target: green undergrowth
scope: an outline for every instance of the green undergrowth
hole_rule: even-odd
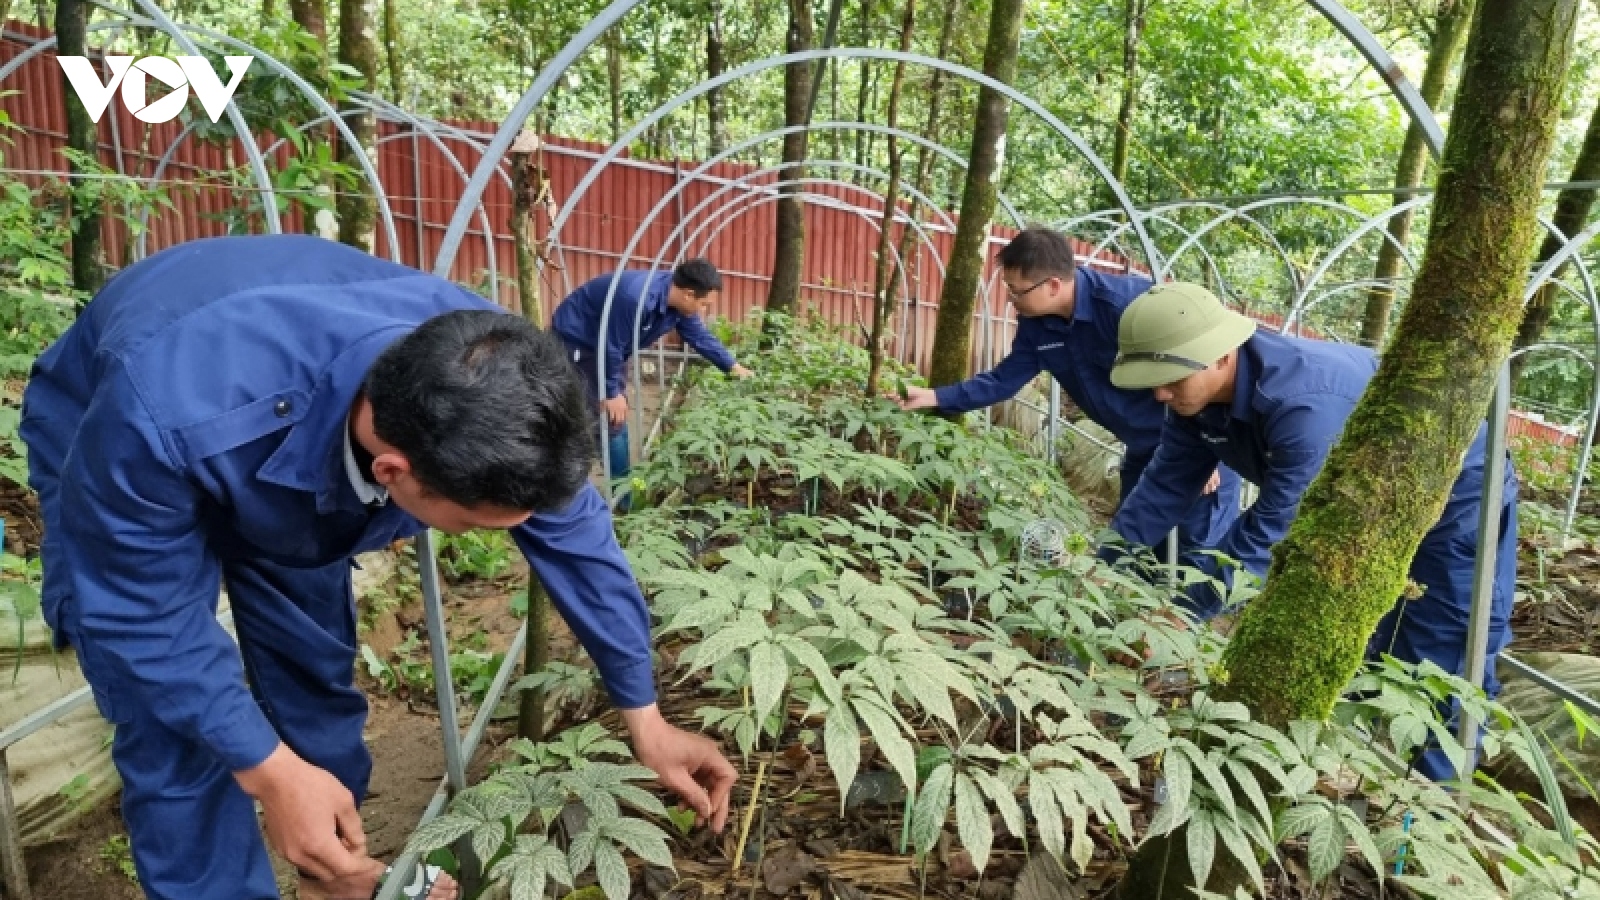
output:
[[[1260,891],[1281,861],[1291,855],[1320,883],[1348,866],[1424,897],[1600,897],[1596,841],[1572,823],[1560,801],[1510,795],[1485,778],[1461,788],[1473,801],[1466,812],[1457,794],[1406,774],[1404,759],[1432,739],[1457,760],[1466,756],[1437,710],[1452,695],[1489,726],[1483,752],[1520,754],[1539,772],[1540,740],[1459,680],[1433,668],[1388,660],[1361,673],[1328,721],[1267,727],[1242,706],[1210,697],[1223,638],[1171,611],[1170,591],[1095,562],[1090,522],[1057,474],[1003,431],[986,432],[861,396],[866,354],[818,326],[791,325],[762,357],[759,377],[743,382],[698,376],[652,458],[634,472],[635,507],[617,526],[654,616],[664,707],[687,711],[749,773],[800,746],[827,764],[830,816],[861,816],[844,801],[863,778],[898,779],[907,794],[887,846],[924,870],[943,834],[952,834],[981,874],[1001,850],[1054,854],[1071,874],[1085,874],[1126,859],[1143,840],[1178,832],[1195,882],[1226,865]],[[665,867],[688,843],[656,797],[636,788],[649,774],[623,763],[589,761],[594,752],[623,758],[627,749],[588,725],[543,748],[527,746],[411,842],[421,852],[466,839],[514,896],[535,897],[551,882],[582,885],[588,868],[610,900],[624,900],[630,889],[621,853]]]

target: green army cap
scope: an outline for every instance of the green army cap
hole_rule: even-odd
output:
[[[1204,369],[1244,343],[1255,332],[1255,321],[1224,306],[1214,294],[1198,284],[1174,282],[1155,286],[1129,304],[1119,323],[1119,352],[1109,378],[1114,386],[1124,389],[1147,389],[1176,382]]]

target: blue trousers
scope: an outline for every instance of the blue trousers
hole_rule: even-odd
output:
[[[1413,664],[1428,659],[1448,672],[1465,678],[1474,563],[1478,533],[1475,515],[1461,518],[1458,527],[1435,527],[1420,545],[1409,574],[1425,591],[1415,600],[1402,600],[1383,618],[1368,644],[1368,657],[1375,660],[1383,653]],[[1483,688],[1491,699],[1501,691],[1496,675],[1497,656],[1511,641],[1510,617],[1514,600],[1518,539],[1517,485],[1511,481],[1502,507]],[[1435,781],[1450,781],[1458,774],[1446,755],[1435,746],[1420,754],[1415,763],[1417,771]],[[1453,699],[1441,712],[1449,718],[1453,733],[1460,704]]]
[[[628,426],[625,420],[622,425],[602,430],[598,435],[599,445],[607,455],[613,485],[620,479],[625,479],[631,470],[630,440]],[[597,406],[600,399],[596,393],[593,351],[565,341],[570,357],[582,376],[581,380],[592,403]],[[630,505],[630,499],[626,494],[626,488],[618,488],[623,495],[616,505],[616,511],[626,512]]]
[[[1240,513],[1241,478],[1226,466],[1219,465],[1220,481],[1218,489],[1209,495],[1203,495],[1186,511],[1177,528],[1180,554],[1186,554],[1215,547],[1221,541]],[[1127,499],[1153,456],[1153,449],[1150,453],[1125,456],[1120,472],[1119,505]],[[1165,545],[1152,548],[1160,558],[1165,558]]]
[[[366,797],[372,762],[361,736],[369,707],[354,681],[356,629],[349,559],[320,568],[296,569],[256,560],[224,563],[224,572],[246,674],[257,702],[284,742],[306,761],[331,773],[353,793],[358,804]],[[252,800],[238,785],[231,772],[201,744],[166,728],[138,704],[115,701],[101,705],[114,711],[113,759],[123,781],[122,809],[141,886],[150,900],[277,900],[279,894]],[[87,666],[84,673],[97,690],[114,696],[118,686]]]

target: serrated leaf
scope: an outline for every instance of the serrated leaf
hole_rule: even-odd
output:
[[[946,763],[936,767],[917,794],[912,814],[910,835],[917,852],[924,853],[931,849],[938,839],[951,805],[954,770],[951,764]]]
[[[657,866],[670,869],[674,868],[671,852],[666,842],[666,834],[658,827],[642,820],[634,819],[623,819],[610,825],[606,829],[607,835],[624,846],[642,859]]]
[[[1215,823],[1218,836],[1231,855],[1249,872],[1259,895],[1265,895],[1264,878],[1261,867],[1248,841],[1239,827],[1227,820],[1217,820]]]
[[[926,669],[919,668],[916,663],[897,662],[895,668],[915,702],[925,710],[953,728],[959,728],[959,723],[947,689],[939,680],[929,675]]]
[[[1270,806],[1253,770],[1237,759],[1229,758],[1225,764],[1235,783],[1249,801],[1254,811],[1262,822],[1271,822],[1272,816]]]
[[[770,634],[770,628],[756,615],[751,617],[743,618],[714,633],[695,648],[693,664],[684,677],[714,665],[734,652],[764,639]]]
[[[860,736],[855,717],[847,705],[837,705],[828,711],[824,726],[824,744],[827,761],[839,785],[842,815],[845,800],[855,779],[860,763]]]
[[[660,800],[653,794],[632,784],[619,784],[610,788],[611,792],[618,800],[629,804],[643,813],[663,817],[667,816],[667,810]]]
[[[1163,775],[1166,780],[1168,797],[1165,805],[1187,810],[1191,804],[1193,781],[1193,774],[1190,759],[1184,753],[1168,751],[1163,759]]]
[[[1313,801],[1288,808],[1281,813],[1276,824],[1276,836],[1279,841],[1297,837],[1307,833],[1319,823],[1331,815],[1330,807],[1325,803]]]
[[[1214,862],[1217,837],[1216,829],[1211,815],[1205,810],[1197,810],[1186,825],[1186,838],[1188,857],[1195,884],[1204,886],[1209,878]]]
[[[631,888],[631,881],[625,860],[617,847],[608,841],[600,840],[595,844],[594,859],[597,879],[608,900],[629,900]]]
[[[496,820],[482,825],[472,831],[471,843],[473,852],[480,862],[485,863],[494,858],[502,846],[506,843],[507,832],[504,822]]]
[[[789,676],[787,659],[782,649],[769,641],[755,644],[750,653],[750,674],[754,715],[757,722],[765,722],[780,700]]]
[[[1028,797],[1030,807],[1039,830],[1041,841],[1049,852],[1059,860],[1065,851],[1065,840],[1062,811],[1057,806],[1052,787],[1040,771],[1036,770],[1030,774]]]
[[[1312,880],[1320,884],[1337,869],[1344,856],[1345,844],[1343,832],[1335,817],[1330,815],[1322,818],[1312,829],[1308,838],[1308,859]]]
[[[1367,825],[1348,807],[1340,806],[1341,818],[1345,818],[1345,829],[1347,837],[1353,841],[1364,858],[1373,871],[1381,876],[1384,871],[1384,856],[1380,853]]]
[[[434,850],[451,845],[458,839],[467,834],[480,824],[479,820],[453,814],[445,814],[418,829],[407,843],[403,853],[424,856]]]
[[[1170,740],[1168,735],[1163,729],[1153,726],[1146,726],[1135,733],[1123,753],[1130,759],[1139,759],[1168,747]]]
[[[898,715],[892,715],[870,701],[860,697],[851,697],[852,705],[877,742],[880,749],[907,787],[908,792],[916,791],[915,750],[899,728]]]
[[[817,682],[819,688],[830,703],[836,705],[842,702],[842,693],[837,679],[833,673],[831,667],[818,649],[807,641],[797,638],[786,636],[780,639],[784,649],[811,674]]]
[[[1238,820],[1238,813],[1232,794],[1231,787],[1214,761],[1191,743],[1186,741],[1176,744],[1176,748],[1186,755],[1220,802],[1225,813],[1237,824]]]
[[[596,846],[599,841],[599,836],[590,827],[582,831],[572,839],[568,854],[569,862],[569,871],[575,877],[587,870],[593,861]]]
[[[1026,834],[1025,818],[1012,790],[997,777],[985,771],[975,769],[971,775],[998,810],[1009,833],[1019,839],[1025,838]]]
[[[993,834],[988,812],[979,788],[971,777],[963,773],[957,777],[955,788],[955,802],[958,831],[962,845],[969,851],[973,864],[980,874],[985,870],[992,844]]]

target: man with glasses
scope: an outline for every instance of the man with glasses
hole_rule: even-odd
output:
[[[612,479],[625,478],[630,470],[625,365],[635,349],[634,328],[638,328],[637,349],[644,350],[675,328],[686,345],[727,374],[742,378],[752,375],[706,327],[701,319],[722,287],[720,273],[710,261],[698,257],[682,263],[671,272],[627,271],[596,276],[565,298],[554,312],[552,327],[568,347],[571,360],[580,367],[587,390],[605,411],[610,428],[607,446]],[[604,353],[605,390],[601,397],[596,358]],[[600,334],[602,314],[609,296],[612,300],[603,339]]]
[[[1121,316],[1129,304],[1153,285],[1144,277],[1111,275],[1078,267],[1069,241],[1060,233],[1039,226],[1022,230],[998,255],[1002,278],[1019,318],[1010,354],[992,370],[959,383],[934,389],[908,386],[900,405],[908,410],[937,408],[946,412],[962,412],[989,406],[1013,397],[1042,371],[1048,371],[1089,419],[1110,431],[1125,447],[1120,473],[1120,498],[1125,500],[1138,482],[1161,439],[1164,409],[1147,391],[1122,390],[1112,384],[1110,375],[1117,353],[1117,333]],[[1180,552],[1214,547],[1238,515],[1239,479],[1221,466],[1211,475],[1206,492],[1189,507],[1178,528]]]

